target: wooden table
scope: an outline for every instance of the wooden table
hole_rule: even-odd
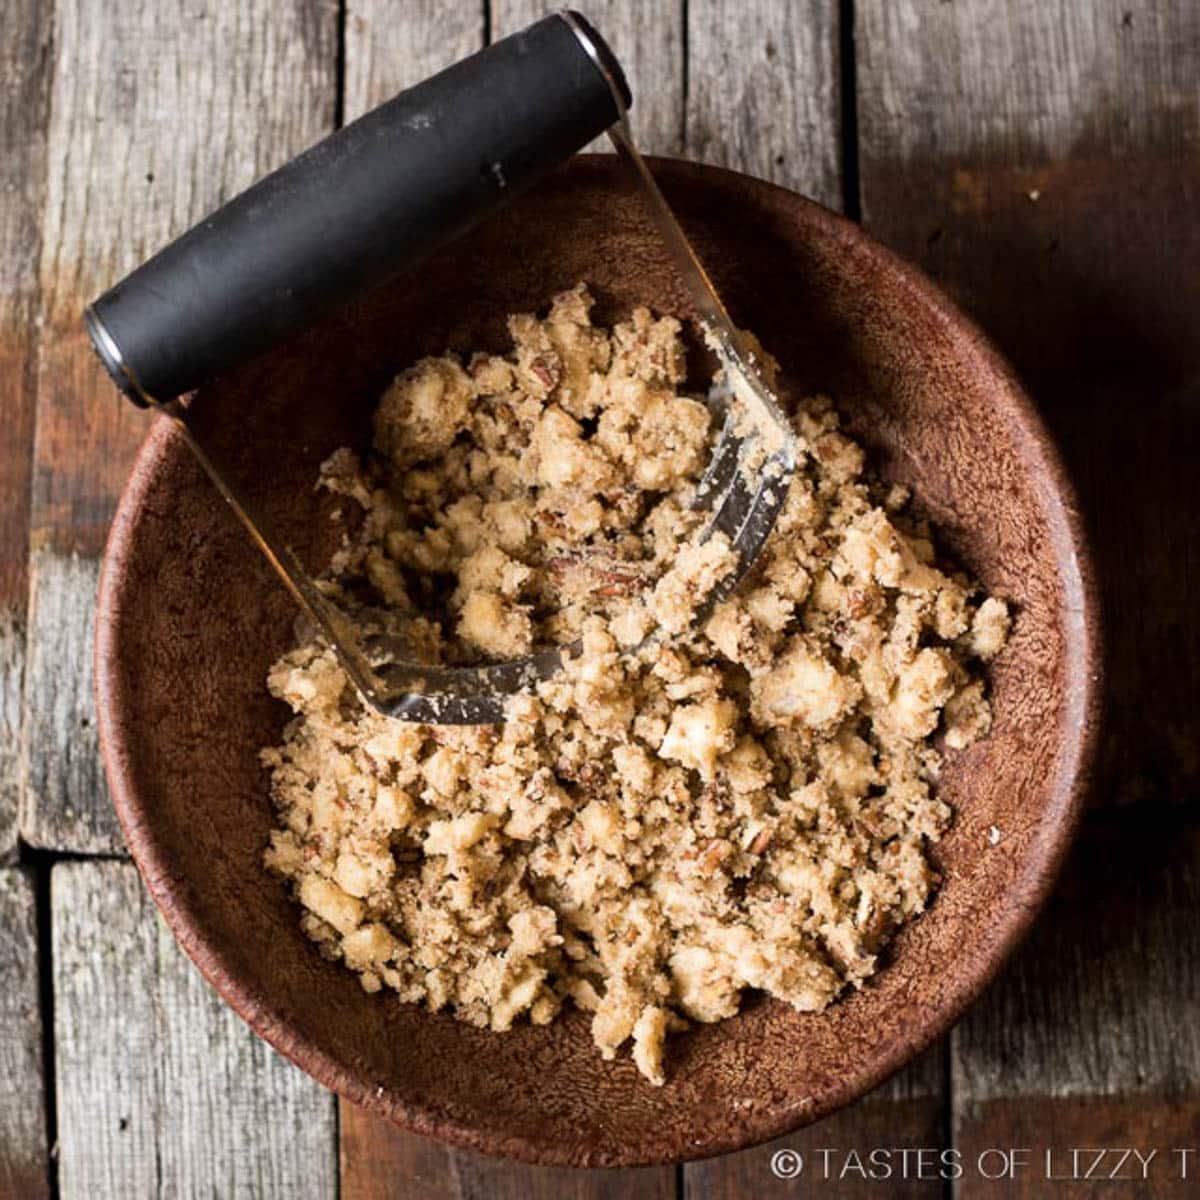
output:
[[[958,1147],[966,1167],[957,1195],[1200,1195],[1200,892],[1196,713],[1200,687],[1200,10],[1196,0],[596,0],[585,6],[629,67],[644,147],[728,165],[790,185],[850,214],[934,276],[988,328],[1026,377],[1077,478],[1099,559],[1108,630],[1108,721],[1091,812],[1060,889],[1026,947],[970,1014],[929,1055],[853,1108],[773,1145],[685,1167],[614,1173],[537,1170],[483,1159],[389,1128],[336,1100],[257,1040],[209,991],[163,929],[125,856],[97,760],[91,693],[90,614],[106,523],[146,419],[117,397],[93,361],[79,323],[83,303],[160,244],[273,165],[398,89],[541,14],[533,0],[4,0],[0,48],[0,865],[0,1197],[308,1196],[667,1197],[943,1195],[945,1180],[910,1178],[871,1182],[847,1164],[850,1149]],[[1157,1147],[1148,1184],[1050,1183],[1041,1168],[1047,1147]],[[1035,1163],[1011,1179],[985,1180],[979,1152],[1030,1148]],[[807,1155],[801,1180],[774,1179],[770,1155],[783,1146]],[[1175,1149],[1196,1148],[1186,1182]]]

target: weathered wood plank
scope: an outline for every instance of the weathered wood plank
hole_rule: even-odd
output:
[[[1085,835],[1054,900],[1013,965],[956,1030],[953,1053],[955,1140],[969,1164],[990,1146],[1027,1147],[1032,1151],[1032,1167],[1015,1180],[986,1181],[976,1172],[964,1178],[959,1194],[966,1200],[1000,1194],[1030,1198],[1046,1195],[1046,1151],[1056,1152],[1051,1169],[1059,1174],[1071,1168],[1065,1153],[1078,1146],[1159,1148],[1149,1188],[1110,1184],[1104,1195],[1194,1196],[1197,1162],[1190,1180],[1182,1179],[1169,1149],[1200,1146],[1200,940],[1194,916],[1200,903],[1200,830],[1128,829],[1096,828]]]
[[[1193,333],[1200,311],[1200,282],[1190,268],[1200,244],[1194,216],[1200,106],[1192,81],[1200,62],[1200,11],[1184,0],[1153,5],[972,0],[934,6],[911,0],[860,0],[856,7],[860,173],[864,219],[873,232],[920,263],[975,313],[1022,370],[1062,446],[1092,529],[1110,634],[1106,666],[1109,707],[1097,793],[1099,803],[1195,804],[1200,771],[1192,707],[1200,672],[1200,630],[1191,598],[1200,574],[1195,458],[1200,445],[1200,400],[1193,386],[1200,360]],[[1158,829],[1101,831],[1084,840],[1065,884],[1023,954],[953,1034],[954,1136],[969,1169],[956,1194],[1043,1196],[1051,1185],[1034,1169],[1017,1180],[986,1181],[972,1164],[977,1151],[992,1146],[1196,1145],[1197,1102],[1196,835],[1167,821]],[[1112,1187],[1104,1195],[1180,1195],[1188,1185],[1162,1175],[1150,1187]]]
[[[99,1196],[187,1196],[325,1198],[336,1194],[336,1112],[334,1098],[258,1040],[206,985],[158,917],[132,865],[95,861],[57,864],[51,883],[60,1195],[65,1199]]]
[[[485,13],[482,0],[412,0],[404,5],[402,14],[389,0],[347,0],[345,23],[344,119],[349,122],[409,86],[480,49],[485,41]]]
[[[686,148],[688,156],[741,170],[792,187],[836,209],[842,206],[843,182],[839,5],[828,0],[808,0],[799,4],[737,3],[732,0],[691,0],[687,8],[688,86]],[[823,1121],[761,1147],[684,1167],[685,1194],[692,1200],[713,1200],[750,1195],[766,1197],[795,1195],[798,1187],[824,1186],[838,1196],[874,1195],[879,1183],[840,1173],[845,1154],[852,1150],[864,1155],[878,1146],[915,1149],[941,1145],[945,1113],[945,1050],[940,1045],[861,1102]],[[807,1165],[807,1174],[794,1178],[772,1174],[772,1156],[781,1151],[795,1151]],[[940,1195],[940,1181],[910,1179],[902,1183],[908,1196]]]
[[[1024,1096],[1018,1106],[1008,1102],[979,1105],[974,1122],[959,1134],[964,1173],[955,1194],[963,1200],[1043,1200],[1048,1196],[1086,1197],[1090,1200],[1189,1200],[1196,1196],[1200,1174],[1200,1102],[1194,1100],[1148,1104],[1143,1100],[1060,1100]],[[1026,1152],[1002,1161],[994,1151],[998,1146]]]
[[[624,1186],[650,1185],[638,1195],[674,1197],[674,1172],[582,1172],[538,1170],[455,1150],[392,1126],[343,1101],[340,1106],[341,1194],[344,1200],[370,1200],[390,1196],[467,1197],[595,1197],[627,1195]],[[480,48],[485,41],[485,7],[435,0],[406,6],[402,21],[388,0],[352,0],[347,11],[345,71],[345,116],[348,121],[397,92]],[[505,4],[492,6],[492,34],[499,38],[541,15],[542,5]]]
[[[1022,371],[1060,442],[1093,533],[1109,637],[1106,659],[1108,708],[1097,791],[1100,804],[1194,804],[1200,789],[1200,757],[1193,703],[1200,687],[1200,627],[1193,598],[1200,583],[1200,390],[1200,346],[1194,334],[1200,318],[1200,226],[1195,219],[1200,151],[1200,7],[1188,0],[1152,4],[971,0],[931,5],[918,0],[861,0],[857,7],[859,145],[863,212],[868,228],[932,273],[975,314]]]
[[[46,1126],[43,1075],[42,1021],[39,1009],[38,956],[35,894],[31,875],[19,868],[0,869],[0,1076],[0,1200],[38,1200],[49,1195],[49,1149]]]
[[[771,0],[691,0],[687,7],[688,87],[686,118],[686,156],[730,167],[791,187],[833,208],[842,207],[841,104],[838,3],[834,0],[802,0],[782,5]]]
[[[961,1024],[953,1055],[955,1090],[968,1103],[1009,1095],[1116,1097],[1138,1094],[1200,1099],[1200,935],[1194,918],[1200,903],[1200,829],[1095,827],[1084,833],[1053,900],[1002,981],[989,991]]]
[[[937,1164],[927,1155],[919,1159],[917,1152],[940,1149],[944,1142],[946,1052],[944,1043],[939,1043],[914,1063],[859,1102],[818,1123],[755,1148],[688,1165],[684,1171],[686,1200],[740,1200],[751,1195],[758,1200],[783,1200],[801,1194],[837,1196],[838,1200],[868,1200],[886,1190],[918,1200],[941,1198],[945,1185],[937,1178]],[[887,1151],[887,1160],[871,1165],[868,1156],[878,1148]],[[878,1173],[888,1170],[889,1174],[873,1177],[862,1174],[868,1168]]]
[[[98,746],[91,689],[93,616],[100,561],[95,557],[43,548],[33,552],[31,567],[32,580],[26,660],[21,763],[22,786],[21,831],[32,845],[88,852],[123,851],[124,845],[108,797]]]
[[[435,1141],[404,1131],[345,1102],[341,1106],[341,1200],[399,1200],[403,1197],[419,1197],[423,1200],[675,1200],[675,1172],[669,1168],[602,1170],[532,1167],[465,1151],[454,1150]]]
[[[361,1200],[405,1196],[473,1198],[535,1197],[675,1197],[673,1170],[639,1172],[602,1172],[534,1169],[454,1149],[401,1130],[342,1101],[340,1111],[341,1195],[344,1200]],[[345,114],[347,121],[393,94],[476,50],[484,43],[484,6],[436,0],[406,6],[401,21],[388,0],[351,0],[347,13]],[[640,21],[633,6],[610,4],[588,9],[606,36],[621,36],[628,45],[636,45]],[[546,12],[545,5],[506,2],[492,4],[492,35],[499,39]],[[663,135],[653,125],[664,117],[662,97],[639,116],[652,139]],[[676,92],[673,124],[675,147],[678,143],[680,93]],[[610,14],[621,17],[617,23],[605,20]]]
[[[335,100],[337,10],[322,0],[254,0],[233,6],[208,0],[186,5],[139,0],[114,7],[62,0],[55,8],[44,235],[39,271],[41,320],[31,533],[35,550],[25,700],[27,711],[41,716],[25,740],[30,781],[22,807],[22,834],[34,845],[86,852],[116,851],[121,841],[96,765],[91,713],[91,611],[98,556],[112,508],[147,417],[117,397],[87,346],[79,319],[86,301],[219,202],[332,127]]]
[[[0,866],[14,860],[17,854],[18,818],[21,786],[20,763],[20,742],[23,711],[21,701],[25,651],[25,624],[22,613],[0,610]]]
[[[37,268],[45,177],[45,129],[47,113],[49,28],[44,5],[34,0],[15,0],[6,7],[5,37],[0,40],[0,197],[0,362],[0,408],[5,426],[0,446],[0,554],[0,864],[15,856],[19,791],[19,753],[27,591],[29,500],[33,446],[36,355]]]
[[[678,155],[683,149],[684,55],[683,5],[678,3],[641,4],[626,0],[594,0],[586,6],[585,14],[613,49],[626,72],[635,101],[629,115],[638,147],[647,154]],[[491,0],[492,34],[494,40],[512,33],[556,8],[542,0]],[[599,138],[587,148],[596,151],[610,151],[608,140]]]

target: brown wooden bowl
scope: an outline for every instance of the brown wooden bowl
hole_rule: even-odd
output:
[[[995,974],[1045,898],[1075,826],[1096,731],[1097,619],[1088,555],[1072,491],[1044,427],[1010,371],[977,330],[925,279],[840,217],[792,193],[733,173],[663,160],[654,169],[736,319],[756,332],[798,387],[829,391],[883,474],[910,484],[945,548],[1017,611],[1012,638],[991,672],[996,724],[988,740],[950,759],[939,790],[957,816],[936,854],[945,880],[929,912],[902,932],[879,976],[820,1015],[802,1015],[775,1001],[751,1000],[737,1018],[682,1034],[670,1043],[666,1087],[648,1086],[627,1057],[603,1063],[582,1014],[497,1035],[363,991],[353,974],[324,960],[298,929],[298,909],[260,863],[273,818],[258,748],[277,741],[286,711],[265,692],[267,667],[292,641],[295,607],[164,419],[153,427],[122,497],[110,537],[99,603],[96,672],[101,741],[113,798],[131,851],[168,924],[208,980],[259,1034],[329,1088],[409,1128],[480,1150],[547,1164],[626,1165],[689,1159],[751,1145],[817,1119],[867,1092],[942,1034]],[[505,213],[315,331],[203,390],[194,399],[197,424],[269,519],[317,570],[333,548],[332,499],[313,494],[318,463],[338,445],[365,445],[368,413],[393,372],[421,354],[504,345],[504,314],[542,307],[553,293],[585,278],[597,290],[602,321],[640,301],[685,315],[688,309],[654,232],[610,159],[578,158]]]

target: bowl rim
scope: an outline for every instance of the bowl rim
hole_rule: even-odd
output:
[[[377,1087],[289,1025],[286,1014],[270,1007],[241,976],[230,956],[208,941],[201,920],[174,887],[172,865],[154,833],[152,813],[136,790],[122,722],[115,718],[124,701],[118,635],[126,566],[135,550],[138,517],[162,456],[180,436],[167,417],[155,418],[121,494],[109,532],[99,580],[94,648],[94,672],[99,744],[112,800],[130,853],[151,896],[181,947],[218,994],[259,1036],[330,1091],[401,1126],[457,1146],[537,1165],[633,1167],[683,1162],[756,1146],[820,1119],[863,1096],[915,1058],[953,1025],[997,975],[1029,930],[1048,897],[1080,823],[1098,744],[1103,670],[1101,612],[1093,560],[1075,489],[1052,437],[1014,371],[979,327],[922,271],[881,244],[855,222],[787,188],[724,168],[653,156],[648,159],[656,174],[685,186],[690,179],[736,186],[788,205],[805,223],[849,253],[867,257],[879,274],[953,334],[969,370],[995,378],[1011,407],[1013,426],[1044,483],[1042,501],[1062,589],[1058,610],[1065,618],[1064,730],[1056,766],[1055,802],[1045,810],[998,920],[964,952],[944,1001],[924,1011],[919,1024],[889,1039],[866,1065],[804,1109],[764,1110],[682,1149],[606,1151],[599,1157],[577,1143],[570,1145],[525,1132],[483,1130],[424,1104]],[[608,161],[611,155],[579,155],[559,170]]]

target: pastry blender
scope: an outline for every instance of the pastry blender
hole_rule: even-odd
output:
[[[111,378],[135,403],[159,409],[173,419],[204,469],[312,622],[323,632],[366,702],[386,716],[425,723],[478,724],[500,721],[506,698],[556,674],[577,646],[551,647],[514,661],[459,668],[413,663],[377,612],[344,609],[324,594],[293,554],[258,517],[197,439],[180,398],[201,383],[298,331],[365,288],[388,279],[491,214],[605,130],[637,185],[691,300],[696,319],[724,369],[724,382],[708,399],[722,430],[693,502],[711,514],[700,537],[725,534],[736,552],[736,565],[702,603],[700,617],[731,593],[752,566],[776,521],[796,464],[797,448],[791,428],[631,138],[627,112],[631,99],[620,65],[591,25],[574,12],[563,10],[495,44],[403,93],[326,139],[226,204],[97,299],[84,314],[89,334]]]

